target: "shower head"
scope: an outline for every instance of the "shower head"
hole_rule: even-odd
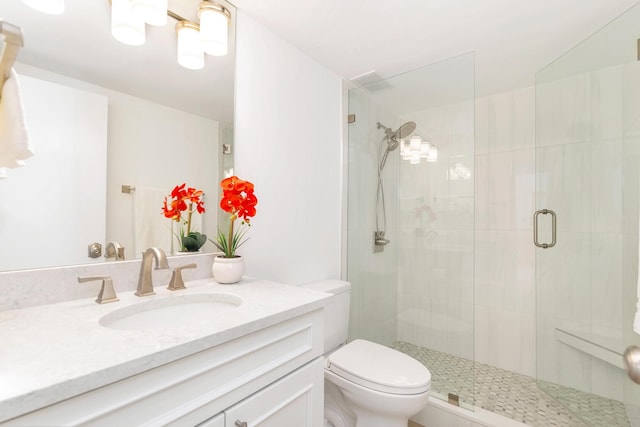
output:
[[[384,128],[385,132],[385,136],[388,146],[387,150],[392,151],[398,148],[399,143],[398,139],[402,139],[407,137],[411,135],[416,129],[416,125],[414,121],[409,121],[400,126],[395,132],[390,128],[389,128],[378,122],[377,125],[378,128]]]

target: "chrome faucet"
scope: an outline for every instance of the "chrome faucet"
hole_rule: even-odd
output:
[[[168,269],[169,267],[165,253],[162,249],[152,247],[145,250],[143,253],[137,290],[134,295],[141,297],[155,294],[152,281],[152,270],[153,258],[156,262],[155,270],[164,269]]]

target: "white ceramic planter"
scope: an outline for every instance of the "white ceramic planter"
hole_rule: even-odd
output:
[[[231,284],[240,281],[244,273],[245,266],[243,257],[239,256],[232,258],[225,258],[221,256],[216,256],[213,261],[212,270],[213,277],[216,282],[223,284]]]

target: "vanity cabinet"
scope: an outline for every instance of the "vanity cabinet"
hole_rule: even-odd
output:
[[[237,427],[246,421],[248,427],[260,426],[297,427],[320,427],[323,423],[323,324],[322,309],[317,309],[220,344],[216,344],[207,348],[205,342],[198,341],[204,348],[186,356],[102,387],[7,421],[0,426],[168,426]]]

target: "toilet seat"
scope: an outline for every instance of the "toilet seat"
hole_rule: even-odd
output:
[[[406,354],[378,344],[364,340],[355,340],[327,356],[325,363],[326,369],[343,378],[361,386],[384,393],[407,395],[424,393],[430,389],[431,375],[427,368],[419,362]]]

